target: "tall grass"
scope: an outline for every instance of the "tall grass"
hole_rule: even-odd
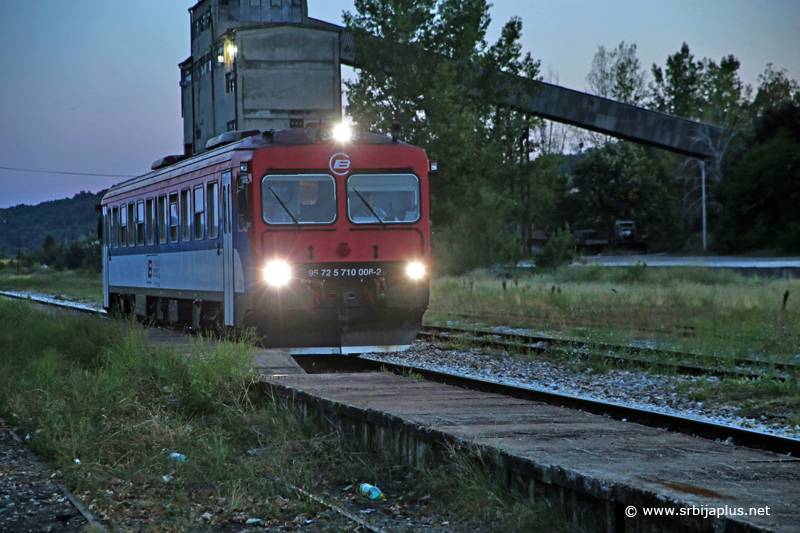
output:
[[[800,336],[800,280],[771,280],[746,278],[732,273],[699,268],[653,269],[640,264],[631,267],[609,268],[598,266],[565,268],[549,274],[520,275],[510,280],[501,280],[483,273],[433,280],[429,319],[442,320],[465,314],[470,319],[488,324],[527,327],[591,339],[627,341],[638,339],[653,339],[684,351],[717,355],[741,356],[776,355],[783,359],[797,355]],[[787,289],[791,295],[784,310],[782,297]]]
[[[57,271],[53,269],[38,270],[24,269],[20,275],[16,275],[16,269],[0,269],[0,290],[7,291],[29,291],[52,295],[62,295],[77,301],[94,302],[102,301],[102,277],[99,273],[87,271]]]
[[[509,531],[566,529],[546,507],[529,504],[507,493],[480,468],[470,477],[472,503],[445,490],[454,474],[452,466],[438,466],[417,472],[389,454],[367,453],[314,423],[300,422],[292,413],[256,392],[251,349],[246,335],[237,342],[204,339],[172,348],[150,345],[140,324],[63,315],[52,317],[25,302],[0,301],[0,360],[4,364],[0,379],[0,415],[17,427],[34,451],[60,471],[68,485],[96,515],[117,531],[208,531],[236,527],[250,517],[262,520],[261,524],[295,529],[312,518],[321,530],[352,531],[353,524],[327,511],[325,507],[291,490],[295,485],[325,496],[354,494],[360,481],[376,483],[389,495],[393,511],[421,520],[431,509],[470,530],[469,522],[490,517]],[[438,486],[427,507],[411,503]],[[480,487],[489,487],[493,492],[488,502]]]

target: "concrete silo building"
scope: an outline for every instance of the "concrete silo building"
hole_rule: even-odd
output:
[[[189,10],[191,15],[191,56],[180,64],[185,152],[196,153],[203,150],[207,141],[227,131],[259,129],[263,130],[299,128],[309,123],[336,122],[341,119],[340,27],[308,18],[307,0],[201,0]]]

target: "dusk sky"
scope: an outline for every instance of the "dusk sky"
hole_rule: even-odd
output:
[[[194,0],[139,0],[133,3],[110,0],[22,1],[0,0],[0,38],[4,46],[0,61],[0,167],[102,175],[84,176],[0,169],[0,208],[68,197],[84,189],[94,192],[149,170],[152,161],[167,154],[182,153],[182,129],[178,64],[189,56],[189,10]],[[800,0],[563,0],[555,3],[536,0],[495,0],[489,39],[495,41],[502,25],[513,15],[523,18],[523,49],[542,61],[543,72],[555,71],[560,85],[580,90],[588,89],[585,79],[599,44],[611,49],[622,41],[638,44],[638,57],[648,71],[654,62],[663,66],[668,56],[678,51],[685,40],[696,58],[710,57],[716,61],[731,53],[742,62],[741,78],[753,86],[769,61],[795,79],[800,79]],[[343,10],[353,10],[352,0],[309,0],[309,16],[341,24]],[[352,69],[342,74],[352,76]]]

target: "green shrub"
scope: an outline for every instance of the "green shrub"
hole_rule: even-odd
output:
[[[534,263],[537,268],[549,270],[572,263],[576,255],[575,251],[576,243],[567,225],[564,229],[556,230],[550,237],[545,244],[541,252],[534,254]]]
[[[633,282],[642,282],[647,278],[648,272],[647,264],[642,262],[636,262],[635,264],[623,267],[622,281]]]

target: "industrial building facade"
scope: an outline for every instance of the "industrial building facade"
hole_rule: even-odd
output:
[[[196,153],[203,150],[208,140],[228,131],[300,128],[310,123],[332,123],[341,120],[340,32],[325,27],[325,23],[307,17],[307,0],[202,0],[191,8],[191,56],[181,64],[181,94],[185,153]]]

